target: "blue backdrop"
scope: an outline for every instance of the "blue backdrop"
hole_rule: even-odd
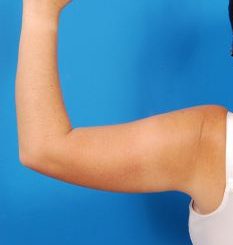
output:
[[[62,14],[59,36],[59,64],[65,101],[73,126],[84,126],[114,124],[134,120],[155,114],[201,104],[222,104],[233,110],[233,60],[229,55],[231,43],[231,34],[227,11],[228,0],[221,1],[217,0],[206,1],[200,0],[123,0],[80,0],[72,3]],[[97,244],[126,245],[130,244],[163,245],[191,245],[188,232],[188,204],[191,198],[182,193],[172,192],[145,194],[125,194],[104,192],[67,184],[43,176],[21,166],[18,159],[18,151],[14,96],[14,85],[21,20],[21,4],[19,0],[0,0],[0,191],[0,245],[92,245]]]

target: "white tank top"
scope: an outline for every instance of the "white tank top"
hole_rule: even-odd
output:
[[[206,214],[201,214],[194,210],[193,206],[194,200],[192,199],[189,204],[189,231],[191,240],[194,245],[233,245],[233,113],[229,111],[227,112],[226,123],[226,160],[225,164],[226,168],[226,185],[224,193],[221,204],[213,212]]]

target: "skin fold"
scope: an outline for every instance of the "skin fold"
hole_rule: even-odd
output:
[[[225,126],[227,109],[220,105],[201,105],[161,114],[122,124],[91,127],[81,127],[73,128],[68,117],[63,100],[59,79],[57,60],[57,36],[60,12],[70,2],[66,0],[23,0],[23,8],[22,29],[19,50],[18,65],[16,81],[16,99],[19,145],[19,158],[23,165],[45,175],[77,185],[102,190],[117,192],[133,193],[156,192],[174,190],[186,193],[192,197],[199,209],[204,213],[211,211],[217,207],[221,201],[225,185]]]

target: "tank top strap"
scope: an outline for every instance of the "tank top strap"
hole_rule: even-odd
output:
[[[227,112],[226,129],[226,184],[230,189],[233,193],[233,113],[229,111]]]

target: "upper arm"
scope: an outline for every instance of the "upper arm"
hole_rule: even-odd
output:
[[[35,163],[30,167],[44,174],[75,184],[92,188],[118,192],[148,192],[170,190],[185,190],[186,186],[191,180],[196,168],[195,164],[199,148],[199,143],[203,126],[205,112],[209,106],[198,106],[161,114],[130,122],[114,125],[78,128],[74,129],[64,137],[49,142],[46,146],[46,153],[41,157],[40,162]]]

